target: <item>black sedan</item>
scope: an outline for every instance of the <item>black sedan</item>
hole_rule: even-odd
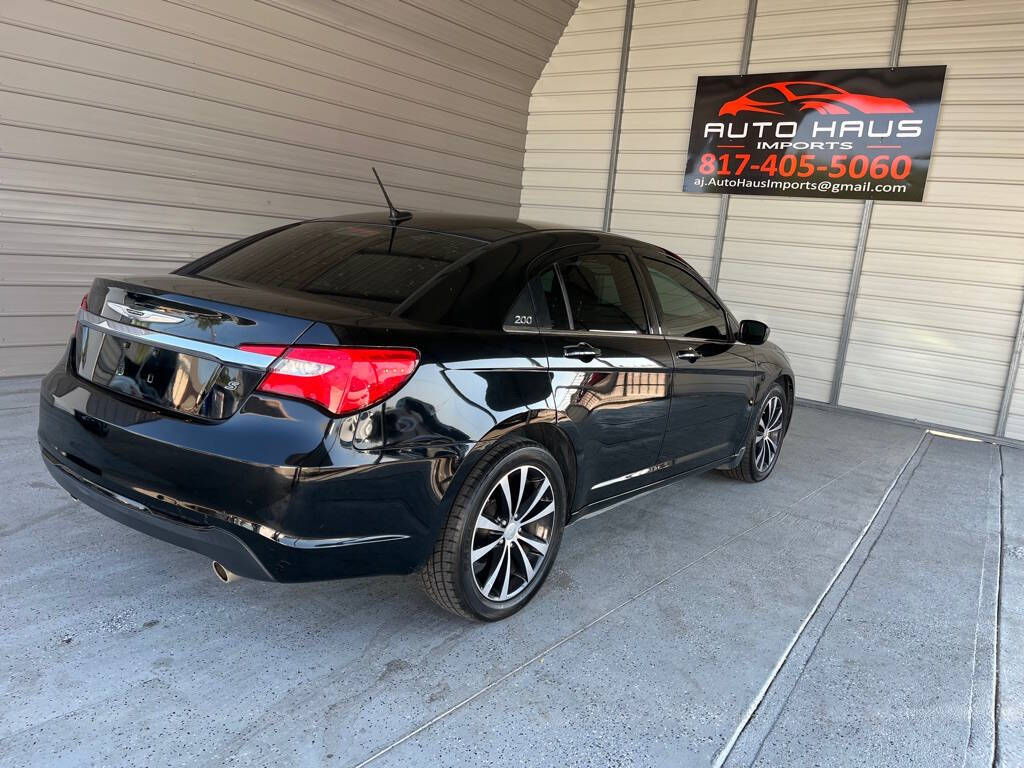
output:
[[[66,356],[43,382],[38,436],[46,466],[69,494],[124,524],[208,556],[218,575],[290,582],[419,571],[426,590],[440,605],[464,616],[488,620],[504,618],[531,600],[553,565],[565,524],[611,504],[694,472],[718,469],[744,481],[763,481],[775,466],[792,411],[795,380],[789,363],[759,321],[738,322],[692,268],[664,249],[612,234],[538,227],[507,220],[418,214],[411,218],[372,214],[291,224],[229,245],[166,276],[95,280],[82,304]]]

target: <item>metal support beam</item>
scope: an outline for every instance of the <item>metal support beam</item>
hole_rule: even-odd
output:
[[[611,223],[615,182],[620,141],[622,118],[630,49],[631,34],[633,22],[635,0],[627,0],[625,10],[615,106],[607,181],[602,226],[602,231],[609,231]]]
[[[869,229],[873,211],[874,200],[866,200],[863,205],[862,215],[856,244],[847,297],[838,345],[829,401],[831,405],[838,405],[843,380],[848,349],[859,290]],[[898,0],[897,12],[892,36],[889,60],[889,67],[897,67],[899,60],[909,0]]]
[[[730,194],[721,194],[716,226],[716,231],[708,280],[712,287],[717,291],[720,276],[722,255],[728,216]]]
[[[844,313],[831,387],[829,403],[837,406],[839,397],[856,304],[865,254],[867,240],[873,209],[874,200],[866,200],[863,205],[861,219],[855,249]]]
[[[897,10],[897,15],[894,24],[894,29],[890,53],[889,66],[894,67],[898,66],[900,56],[903,37],[909,0],[899,0],[899,4]]]
[[[1021,358],[1024,353],[1024,300],[1022,304],[1018,319],[1018,323],[1000,406],[998,414],[995,435],[1002,437],[1005,436],[1006,425],[1019,371]]]
[[[709,278],[709,282],[713,288],[717,289],[721,270],[721,261],[727,223],[730,194],[721,194],[720,201]],[[747,14],[739,67],[739,75],[746,75],[748,70],[757,8],[757,0],[748,0]]]

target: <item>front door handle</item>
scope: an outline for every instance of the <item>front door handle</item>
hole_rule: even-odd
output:
[[[702,357],[701,353],[692,347],[691,347],[680,350],[676,352],[676,358],[680,360],[685,360],[693,363]]]
[[[601,350],[585,342],[577,344],[565,346],[563,349],[564,356],[568,358],[580,359],[587,362],[601,355]]]

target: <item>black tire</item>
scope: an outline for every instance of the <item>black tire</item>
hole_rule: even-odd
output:
[[[776,382],[770,386],[759,404],[745,445],[746,449],[739,465],[734,468],[720,471],[729,477],[747,482],[760,482],[769,477],[777,463],[789,422],[791,405],[782,386]],[[763,425],[769,422],[768,412],[775,402],[779,411],[771,413],[770,424],[773,428],[771,432],[777,441],[774,453],[765,467],[763,456],[759,451],[762,440],[758,436],[763,433]]]
[[[504,619],[519,610],[531,600],[545,580],[556,557],[565,523],[567,494],[560,467],[549,452],[534,442],[519,437],[500,442],[475,465],[460,489],[431,555],[421,572],[422,583],[428,595],[442,608],[469,619],[491,621]],[[518,521],[527,521],[553,505],[551,513],[520,527],[515,515],[532,502],[536,505],[518,517]],[[493,574],[507,554],[508,559],[497,580],[484,578]],[[547,545],[543,554],[528,544],[528,540]],[[478,552],[487,551],[473,561],[474,541]],[[506,495],[502,485],[503,478],[512,494]],[[499,529],[507,518],[503,532],[491,527],[496,521]],[[551,493],[542,492],[546,478]],[[510,595],[502,600],[502,589]],[[529,576],[528,567],[535,567]]]

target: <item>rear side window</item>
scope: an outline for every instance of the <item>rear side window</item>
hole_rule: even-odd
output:
[[[549,268],[539,279],[540,302],[547,313],[550,324],[550,328],[558,330],[566,330],[570,328],[567,309],[561,284],[554,270]]]
[[[504,324],[506,328],[519,329],[568,330],[569,326],[567,312],[560,284],[553,268],[532,279],[519,295],[506,317]]]
[[[346,222],[324,221],[305,223],[276,232],[241,247],[189,274],[229,282],[286,289],[329,296],[387,311],[399,305],[444,269],[483,244],[473,239],[416,230]]]
[[[598,253],[584,255],[558,263],[564,283],[571,318],[576,330],[646,333],[648,328],[642,298],[633,272],[626,257],[620,254],[607,254]]]

